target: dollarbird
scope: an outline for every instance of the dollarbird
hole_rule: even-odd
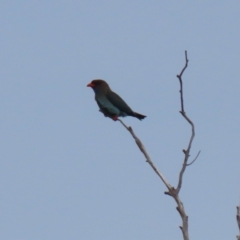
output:
[[[95,93],[95,99],[100,109],[100,110],[105,116],[110,118],[114,120],[114,121],[118,120],[118,117],[123,117],[130,116],[138,118],[140,120],[144,119],[146,116],[143,115],[133,111],[121,97],[110,89],[108,83],[103,80],[99,79],[95,79],[97,80],[92,80],[87,86],[87,87],[91,87]]]

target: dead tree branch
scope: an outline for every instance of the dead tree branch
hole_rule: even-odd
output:
[[[168,183],[164,177],[159,171],[153,163],[144,146],[141,141],[136,135],[131,127],[126,126],[122,120],[118,119],[121,123],[129,132],[135,140],[135,141],[141,152],[142,152],[146,159],[146,162],[149,163],[149,164],[155,172],[160,178],[168,189],[168,190],[172,189],[172,186]]]
[[[192,165],[197,159],[201,152],[202,151],[199,151],[196,157],[189,163],[186,165],[188,166]]]
[[[237,240],[240,240],[240,203],[238,207],[237,205],[237,213],[236,217],[239,230],[239,235],[237,236]]]
[[[181,171],[180,171],[178,184],[177,188],[177,192],[179,192],[181,188],[183,179],[183,175],[185,171],[187,166],[191,165],[196,160],[200,153],[200,150],[196,158],[190,163],[188,163],[189,158],[190,156],[190,152],[192,143],[195,136],[195,128],[193,123],[187,115],[185,111],[184,110],[184,106],[183,89],[183,85],[182,76],[185,70],[188,66],[188,63],[189,61],[187,57],[187,51],[185,51],[185,65],[182,70],[181,73],[176,77],[179,79],[180,85],[180,92],[181,110],[180,112],[181,114],[191,126],[191,129],[192,131],[188,146],[186,150],[184,148],[183,152],[185,156],[184,155],[184,159]]]
[[[162,181],[164,183],[168,190],[168,191],[164,193],[172,197],[173,197],[177,205],[176,209],[179,213],[182,219],[182,226],[180,226],[181,232],[182,230],[183,238],[185,240],[189,240],[188,227],[188,217],[186,213],[185,212],[184,206],[179,196],[179,193],[181,189],[182,183],[183,175],[185,171],[186,167],[194,163],[198,157],[200,153],[200,151],[192,162],[188,163],[191,147],[195,134],[195,130],[193,122],[191,121],[185,112],[184,108],[183,87],[182,76],[184,72],[188,65],[188,62],[187,53],[185,50],[185,61],[186,59],[185,65],[182,70],[180,74],[176,76],[179,80],[180,84],[180,92],[181,110],[180,112],[182,115],[191,126],[192,132],[189,143],[187,149],[183,151],[185,155],[183,165],[180,172],[179,177],[177,188],[175,188],[169,183],[168,182],[163,175],[156,167],[152,161],[140,139],[138,138],[131,127],[124,124],[123,120],[118,119],[121,123],[128,131],[131,134],[140,150],[143,154],[145,157],[147,162],[152,168]]]

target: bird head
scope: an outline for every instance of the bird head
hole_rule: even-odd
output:
[[[92,80],[91,83],[88,84],[87,87],[91,87],[94,91],[95,93],[98,92],[103,92],[107,91],[106,92],[110,89],[108,84],[103,80],[99,79],[94,79],[96,80]]]

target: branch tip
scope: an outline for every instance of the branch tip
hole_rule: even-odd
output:
[[[197,159],[201,152],[201,151],[200,149],[197,155],[193,160],[193,161],[187,164],[187,166],[189,166],[193,164]],[[189,154],[189,156],[190,156],[190,155]]]

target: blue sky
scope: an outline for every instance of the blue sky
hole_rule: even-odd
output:
[[[147,163],[131,137],[121,124],[104,117],[98,110],[92,89],[85,87],[91,80],[97,78],[105,79],[109,84],[134,110],[148,116],[142,121],[129,117],[123,121],[132,127],[143,142],[155,164],[172,185],[176,185],[183,158],[182,149],[186,148],[190,134],[189,126],[179,113],[180,107],[178,74],[184,65],[184,51],[188,50],[189,66],[183,76],[186,113],[195,122],[196,134],[192,149],[192,158],[201,150],[200,158],[185,172],[183,187],[180,195],[189,218],[189,237],[197,240],[234,239],[238,232],[236,220],[236,207],[240,200],[240,154],[239,150],[240,134],[240,96],[239,68],[240,56],[240,1],[235,1],[86,1],[0,1],[1,38],[0,105],[1,130],[0,143],[0,210],[1,240],[41,240],[64,239],[109,240],[182,239],[181,232],[178,227],[181,223],[174,200],[164,194],[166,188]]]

